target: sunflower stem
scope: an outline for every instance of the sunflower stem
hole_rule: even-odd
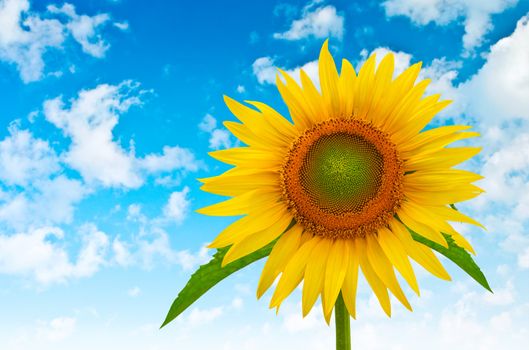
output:
[[[350,317],[348,312],[345,306],[341,292],[337,299],[335,306],[335,316],[336,338],[336,350],[351,350],[350,322]]]

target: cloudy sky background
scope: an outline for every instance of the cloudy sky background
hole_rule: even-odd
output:
[[[483,222],[489,231],[460,226],[478,252],[477,259],[496,294],[489,294],[449,262],[445,264],[454,280],[451,284],[436,279],[417,267],[422,298],[412,296],[413,314],[394,301],[393,318],[386,318],[366,284],[360,284],[358,320],[352,322],[353,349],[525,349],[529,335],[529,34],[529,2],[524,0],[475,0],[301,1],[214,1],[176,4],[162,1],[139,2],[128,0],[56,1],[0,0],[0,310],[0,348],[5,349],[202,349],[217,346],[222,349],[328,349],[334,346],[333,328],[325,325],[319,307],[302,320],[298,290],[283,306],[278,316],[267,308],[270,293],[257,302],[255,292],[262,261],[222,283],[166,328],[157,330],[175,296],[196,267],[210,258],[204,246],[232,219],[203,217],[193,211],[219,199],[199,191],[196,178],[216,174],[227,168],[206,156],[208,151],[236,145],[221,122],[233,118],[223,104],[222,95],[265,102],[287,114],[274,84],[277,66],[298,75],[301,66],[317,80],[317,56],[323,40],[328,38],[337,61],[344,56],[358,66],[374,51],[379,56],[395,51],[397,72],[414,62],[423,61],[423,77],[433,79],[428,91],[455,100],[434,123],[438,125],[457,123],[472,124],[483,136],[471,142],[483,145],[483,153],[464,166],[487,177],[479,184],[488,192],[460,208]]]

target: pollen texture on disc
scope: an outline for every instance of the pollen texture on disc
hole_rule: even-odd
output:
[[[383,170],[383,158],[374,145],[370,143],[360,136],[347,133],[334,133],[320,138],[313,143],[306,154],[300,174],[300,183],[314,202],[321,208],[337,213],[361,210],[367,201],[376,196],[381,184],[381,177]]]

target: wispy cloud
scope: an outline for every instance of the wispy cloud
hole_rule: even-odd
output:
[[[301,14],[301,18],[295,20],[290,24],[290,28],[286,31],[281,33],[275,33],[273,38],[287,40],[298,40],[312,37],[315,38],[321,38],[334,37],[341,40],[343,38],[345,18],[337,12],[336,7],[329,5],[324,6],[322,1],[316,0],[308,3],[303,9]]]
[[[31,11],[29,0],[6,0],[0,3],[0,60],[13,64],[17,67],[21,78],[25,83],[37,81],[45,77],[45,54],[50,51],[62,51],[67,40],[70,37],[81,46],[82,52],[97,58],[102,58],[111,45],[104,40],[101,30],[110,19],[110,15],[105,13],[92,16],[77,13],[73,5],[66,3],[59,7],[51,5],[42,13]]]
[[[519,0],[498,0],[482,1],[460,0],[442,0],[424,1],[424,2],[412,0],[387,0],[382,4],[388,17],[399,16],[407,16],[414,24],[423,26],[432,22],[438,25],[445,26],[455,21],[459,21],[463,22],[465,32],[462,38],[464,48],[467,54],[483,44],[485,35],[493,29],[492,15],[497,14],[516,4]]]
[[[210,114],[206,114],[198,125],[199,130],[209,134],[209,148],[214,149],[228,148],[232,146],[233,142],[230,136],[230,134],[226,129],[217,127],[217,119]]]

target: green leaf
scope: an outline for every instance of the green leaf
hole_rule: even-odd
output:
[[[448,244],[448,248],[447,248],[424,237],[413,231],[408,228],[414,240],[427,246],[433,249],[446,257],[457,265],[482,286],[489,291],[493,292],[491,289],[485,276],[467,251],[463,248],[457,245],[450,235],[443,233],[444,236]]]
[[[178,316],[211,288],[224,279],[232,274],[254,262],[269,255],[275,243],[275,240],[266,246],[221,268],[221,263],[229,247],[218,249],[211,260],[206,264],[202,265],[191,277],[185,286],[180,292],[174,301],[163,323],[160,328],[162,328]]]

